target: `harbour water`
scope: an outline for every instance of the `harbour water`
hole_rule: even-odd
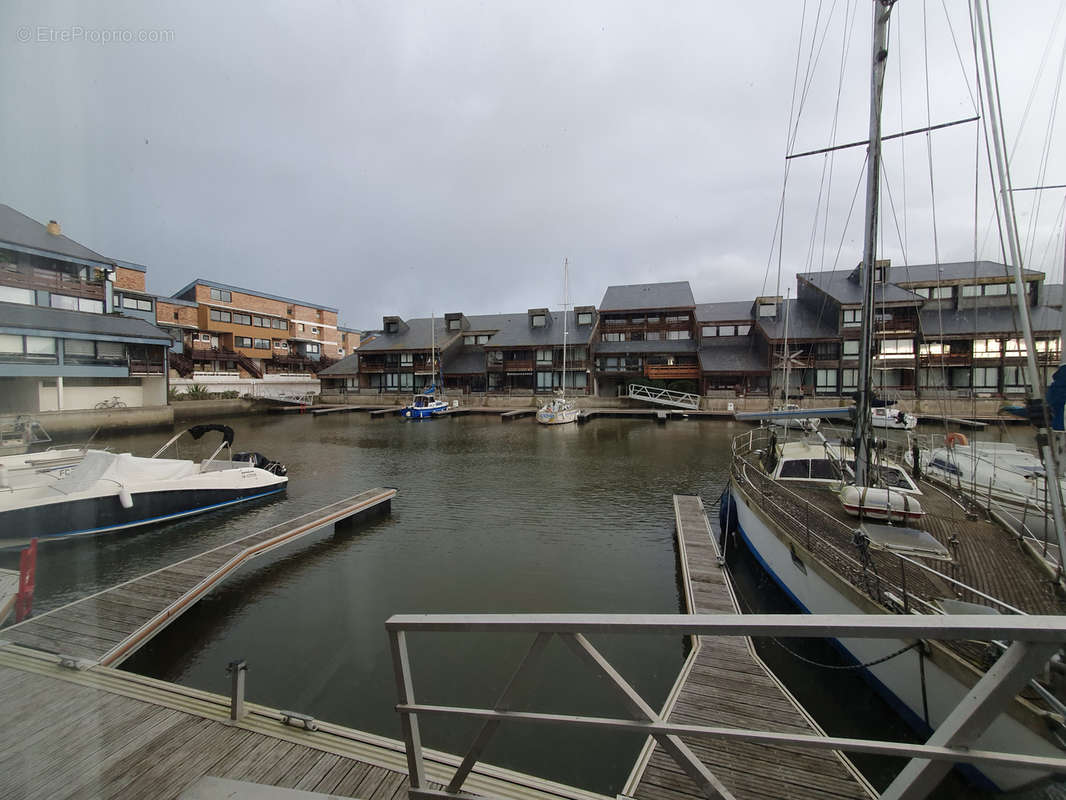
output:
[[[580,426],[539,426],[528,420],[502,425],[496,417],[405,422],[395,419],[371,421],[364,415],[242,417],[232,421],[238,449],[258,450],[290,467],[288,496],[237,512],[214,514],[154,529],[41,547],[36,608],[39,612],[376,485],[399,488],[390,517],[317,535],[245,568],[168,628],[125,664],[125,669],[195,687],[227,694],[226,663],[239,657],[248,661],[248,699],[399,739],[391,664],[383,622],[390,614],[422,612],[676,612],[680,610],[671,494],[698,494],[713,503],[727,478],[730,439],[748,426],[721,422],[672,422],[664,426],[643,420],[607,419]],[[640,737],[518,727],[502,730],[484,757],[494,763],[611,794],[621,790],[641,743]],[[418,701],[490,706],[530,641],[526,638],[426,634],[411,641]],[[763,654],[831,734],[906,738],[908,732],[858,680],[807,664],[767,643]],[[613,695],[562,647],[553,645],[523,706],[557,713],[625,714]],[[680,639],[642,636],[595,640],[654,708],[661,705],[686,654]],[[785,610],[751,564],[733,561],[743,600],[764,610]],[[423,732],[426,745],[462,754],[473,735],[473,726],[427,720]],[[111,448],[148,456],[167,432],[110,438]],[[860,765],[882,787],[898,765],[874,759]],[[816,661],[833,658],[817,642],[800,653]],[[843,686],[852,699],[847,710],[835,705]],[[6,567],[15,555],[7,551],[0,558]]]

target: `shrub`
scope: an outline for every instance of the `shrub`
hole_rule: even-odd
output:
[[[187,388],[185,395],[185,399],[205,399],[208,397],[209,393],[206,387],[198,384],[195,384]]]

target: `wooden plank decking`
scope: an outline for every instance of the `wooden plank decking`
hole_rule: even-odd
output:
[[[822,731],[757,656],[750,639],[735,637],[700,637],[680,685],[670,698],[668,720],[680,723],[727,726],[809,734]],[[877,795],[842,754],[784,746],[759,745],[735,741],[684,738],[686,743],[737,798],[867,798]],[[718,550],[700,498],[691,496],[674,496],[674,506],[685,593],[690,613],[739,614],[739,609],[725,570],[719,563]],[[639,781],[628,793],[639,800],[683,800],[702,797],[696,786],[667,753],[656,747],[651,753],[641,774],[639,766],[629,784]]]
[[[363,800],[405,800],[409,785],[402,742],[324,723],[314,732],[282,725],[279,711],[248,703],[245,717],[236,725],[229,723],[226,698],[99,665],[79,671],[59,667],[54,656],[10,646],[0,647],[0,696],[4,697],[4,723],[0,728],[0,797],[27,800],[80,797],[175,799],[206,775]],[[596,794],[496,768],[477,769],[468,782],[471,793],[528,800],[610,800]],[[428,750],[427,769],[431,789],[441,789],[459,760]]]
[[[117,665],[248,560],[336,522],[386,508],[396,493],[395,489],[375,488],[213,549],[27,620],[0,632],[3,639],[31,648],[103,664]]]

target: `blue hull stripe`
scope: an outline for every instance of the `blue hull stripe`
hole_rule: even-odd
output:
[[[82,536],[114,531],[150,524],[169,521],[205,512],[272,495],[284,491],[285,487],[274,489],[259,494],[242,497],[181,512],[149,518],[119,525],[41,536],[36,538],[46,540],[63,539],[78,536]]]

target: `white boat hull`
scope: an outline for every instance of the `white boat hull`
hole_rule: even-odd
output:
[[[576,422],[579,412],[578,408],[569,408],[558,411],[551,410],[550,408],[542,408],[537,413],[536,418],[538,423],[549,425],[556,425]]]
[[[829,614],[886,613],[841,577],[814,561],[799,544],[793,544],[797,558],[784,538],[764,516],[748,505],[735,483],[730,485],[730,494],[735,504],[739,535],[756,559],[799,608],[806,613]],[[920,656],[912,649],[883,663],[862,668],[874,687],[912,727],[923,734],[938,726],[972,686],[953,672],[963,673],[961,663],[950,673],[933,658],[924,658],[924,669],[929,718],[927,726],[924,715]],[[1062,753],[1045,738],[1004,712],[974,744],[975,748],[1062,757]],[[908,642],[895,640],[841,639],[838,643],[842,650],[859,664],[872,662],[905,646]],[[1045,773],[1029,770],[985,768],[982,775],[1002,790],[1018,788],[1043,777]],[[950,660],[950,654],[939,654]]]

